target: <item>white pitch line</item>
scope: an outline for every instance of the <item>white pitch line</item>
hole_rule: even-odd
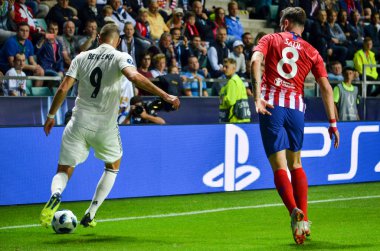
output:
[[[178,213],[161,214],[153,215],[140,216],[124,217],[118,218],[102,219],[96,221],[98,222],[113,222],[120,221],[137,220],[141,219],[160,218],[174,217],[183,216],[203,214],[211,213],[228,211],[237,210],[251,209],[260,208],[272,207],[283,206],[283,203],[275,203],[271,204],[266,204],[250,206],[244,206],[224,208],[219,208],[204,210],[197,211],[193,211]],[[380,195],[376,195],[372,196],[365,196],[357,197],[343,198],[339,198],[320,200],[309,201],[308,203],[311,204],[325,203],[341,201],[359,200],[368,199],[373,199],[380,198]],[[10,226],[0,227],[0,231],[1,230],[24,228],[40,227],[42,225],[36,224],[31,224],[29,225],[24,225]]]

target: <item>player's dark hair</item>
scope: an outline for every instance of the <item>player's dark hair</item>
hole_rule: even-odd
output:
[[[291,22],[297,24],[301,26],[304,26],[306,22],[306,14],[304,10],[302,8],[298,7],[288,7],[281,11],[281,18],[280,22],[281,24],[283,23],[285,19],[287,19]]]

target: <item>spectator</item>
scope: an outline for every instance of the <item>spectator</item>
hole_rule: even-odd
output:
[[[357,35],[357,37],[354,41],[354,44],[356,49],[355,51],[362,47],[364,38],[364,28],[362,20],[361,22],[361,17],[359,12],[357,10],[353,10],[350,15],[350,23],[352,27]]]
[[[210,47],[208,51],[208,60],[211,77],[216,78],[220,77],[223,73],[223,60],[228,57],[229,57],[229,51],[225,43],[227,37],[227,33],[225,28],[220,28],[217,30],[217,34],[216,41],[210,45]]]
[[[348,42],[352,45],[354,45],[355,41],[357,40],[359,35],[354,28],[348,21],[348,15],[346,10],[341,9],[339,13],[338,14],[338,22],[337,22],[339,26],[343,32]],[[348,49],[356,50],[352,47]],[[348,56],[348,58],[352,58],[350,57]]]
[[[233,51],[230,56],[230,58],[234,59],[236,64],[235,69],[236,74],[238,74],[240,78],[241,77],[246,77],[246,64],[244,54],[243,55],[244,46],[243,42],[239,40],[235,40],[233,44]]]
[[[223,62],[223,71],[228,80],[227,84],[221,88],[219,97],[220,101],[219,110],[219,122],[232,123],[246,123],[250,122],[251,114],[249,106],[248,99],[244,83],[242,81],[239,76],[235,74],[236,64],[235,60],[231,58],[226,58]]]
[[[226,23],[225,20],[225,10],[221,7],[216,7],[214,11],[215,14],[214,27],[213,29],[214,39],[216,39],[216,32],[219,27],[223,27],[227,29]]]
[[[62,34],[63,26],[63,24],[67,21],[72,21],[75,25],[77,28],[81,27],[81,22],[78,18],[74,12],[72,7],[69,7],[69,1],[67,0],[58,0],[58,3],[51,8],[47,16],[46,15],[46,20],[50,21],[54,21],[58,23],[60,31],[59,34]]]
[[[248,59],[250,62],[252,54],[252,50],[254,46],[254,40],[252,34],[249,32],[245,32],[242,36],[242,40],[244,47],[244,51],[243,51],[245,58],[248,62]]]
[[[200,67],[200,68],[203,72],[203,74],[206,78],[208,76],[207,63],[207,49],[203,46],[202,45],[200,36],[199,35],[197,36],[193,36],[193,37],[189,44],[189,56],[193,56],[197,57]],[[187,58],[186,64],[187,66],[188,60],[188,59]]]
[[[314,21],[311,28],[310,37],[310,42],[320,53],[324,61],[327,62],[330,56],[335,60],[338,60],[343,66],[345,63],[347,52],[347,48],[336,44],[332,40],[330,28],[327,22],[327,14],[325,10],[320,10],[318,13],[318,20]]]
[[[363,0],[363,8],[367,8],[371,9],[371,13],[373,14],[375,13],[379,13],[379,8],[380,8],[379,6],[380,4],[378,0]]]
[[[35,57],[33,43],[28,39],[30,30],[28,24],[23,22],[18,24],[17,32],[16,35],[9,38],[2,47],[0,51],[0,71],[7,72],[10,68],[14,67],[14,56],[18,53],[22,53],[26,55],[27,63],[23,69],[26,75],[44,76],[44,71],[42,67],[35,62],[34,55]],[[37,86],[42,86],[43,84],[42,80],[38,80],[33,83]]]
[[[26,79],[10,79],[4,81],[4,86],[5,86],[4,90],[5,96],[26,96]],[[26,57],[25,59],[25,54],[21,53],[17,53],[14,58],[14,67],[10,69],[6,72],[5,76],[25,77],[26,75],[22,70],[25,65]]]
[[[183,9],[179,8],[175,8],[174,10],[173,8],[172,16],[168,21],[166,24],[169,29],[176,28],[178,28],[182,30],[183,24],[184,26],[183,18],[184,14]]]
[[[343,64],[341,65],[345,65],[345,60],[348,58],[352,58],[354,49],[347,39],[345,35],[340,27],[336,22],[337,18],[337,12],[334,10],[328,10],[327,13],[328,19],[328,23],[330,27],[331,41],[331,45],[330,45],[333,51],[339,51],[339,55],[338,53],[339,58],[336,58]],[[350,53],[348,57],[347,58],[348,53]]]
[[[151,38],[150,33],[150,26],[148,20],[148,10],[144,8],[139,9],[139,13],[136,24],[136,29],[140,34],[141,36],[146,38],[149,39]]]
[[[102,27],[104,24],[104,18],[102,14],[102,9],[98,8],[96,5],[96,0],[87,0],[85,5],[84,5],[82,9],[80,9],[78,16],[82,23],[85,24],[89,20],[96,20],[97,24],[98,27]]]
[[[380,34],[379,30],[380,24],[380,13],[373,13],[371,17],[371,22],[370,24],[365,26],[364,29],[364,33],[365,37],[371,37],[371,38],[373,42],[373,48],[375,52],[376,56],[379,56],[380,46]]]
[[[198,73],[198,72],[200,68],[199,63],[197,57],[191,55],[188,59],[188,71],[181,74],[181,77],[184,77],[185,81],[184,82],[184,88],[183,86],[185,96],[193,96],[197,97],[202,96],[208,96],[206,83],[204,80],[204,76]]]
[[[10,37],[16,35],[16,33],[12,31],[11,22],[15,14],[14,11],[14,7],[11,1],[4,0],[0,0],[0,4],[1,8],[5,11],[0,11],[0,44],[2,44]]]
[[[37,27],[34,21],[34,16],[32,11],[31,8],[26,6],[25,4],[26,0],[15,0],[14,7],[14,16],[12,21],[16,24],[23,23],[23,22],[28,23],[28,24],[30,28],[30,35],[34,37],[34,34],[40,33],[44,34],[44,32],[42,28],[41,27]]]
[[[363,21],[365,25],[368,25],[371,21],[372,14],[373,14],[370,8],[364,8],[363,15]]]
[[[139,65],[138,72],[149,79],[153,79],[153,76],[149,69],[151,65],[152,58],[150,54],[147,52],[145,52],[141,58]],[[143,96],[151,96],[152,94],[142,89],[138,88],[138,95]]]
[[[116,23],[112,17],[113,15],[113,10],[111,6],[109,5],[104,5],[104,7],[102,9],[102,14],[104,23],[108,22],[112,22],[116,24]]]
[[[354,65],[356,70],[359,72],[361,79],[363,79],[363,65],[376,65],[377,63],[375,57],[375,53],[371,51],[373,47],[373,42],[371,38],[369,37],[365,37],[363,45],[363,49],[359,50],[355,53],[353,61],[354,61]],[[376,66],[372,67],[366,67],[366,79],[369,80],[374,81],[378,80],[378,73],[376,67]],[[367,96],[376,96],[378,95],[380,90],[379,86],[375,85],[369,85],[367,89]]]
[[[181,71],[182,67],[186,65],[185,60],[187,60],[189,55],[189,52],[188,41],[186,37],[181,37],[181,30],[178,28],[172,28],[170,32],[172,36],[174,52],[176,61],[176,65]]]
[[[37,56],[38,62],[45,71],[45,76],[58,76],[63,77],[64,68],[63,51],[62,44],[56,39],[56,35],[58,32],[58,24],[54,22],[50,22],[48,28],[48,32],[44,42],[37,52]],[[59,85],[59,81],[58,83],[53,83]]]
[[[145,77],[150,79],[150,81],[153,77],[152,73],[149,70],[152,60],[152,56],[147,52],[146,51],[143,55],[139,64],[141,66],[136,70],[140,73]],[[137,93],[135,94],[142,96],[149,96],[153,95],[151,93],[139,88],[137,88]]]
[[[176,56],[174,49],[174,47],[171,34],[166,32],[162,34],[160,39],[159,42],[159,53],[160,53],[164,54],[166,58],[166,62],[168,65],[169,66],[173,65],[177,65]]]
[[[352,85],[352,82],[355,78],[355,69],[350,67],[345,67],[343,71],[344,80],[335,87],[333,93],[334,97],[335,109],[335,117],[342,121],[353,121],[360,120],[357,107],[357,104],[359,104],[358,87]]]
[[[98,46],[98,42],[97,38],[98,32],[97,30],[98,28],[96,20],[90,19],[91,20],[87,20],[86,25],[85,23],[84,36],[78,41],[79,45],[79,51],[81,52],[97,48]]]
[[[344,79],[342,72],[342,66],[340,62],[338,61],[334,61],[330,63],[330,71],[328,73],[328,79],[331,81],[343,81]]]
[[[122,0],[124,7],[131,16],[135,19],[138,17],[139,10],[145,6],[147,6],[147,0]]]
[[[121,4],[120,0],[110,0],[109,3],[113,10],[113,13],[112,18],[119,27],[120,35],[123,35],[124,26],[126,22],[131,22],[135,27],[136,23],[136,22],[123,7]]]
[[[235,40],[239,40],[240,40],[244,32],[244,29],[242,25],[238,16],[239,11],[238,4],[236,1],[231,1],[228,5],[228,9],[229,15],[225,17],[225,21],[227,28],[227,34],[233,36],[235,39],[229,42],[233,42]]]
[[[159,76],[165,75],[167,74],[166,69],[166,58],[164,54],[160,53],[154,56],[153,57],[153,69],[149,71],[152,73],[153,78],[155,78]]]
[[[203,11],[203,7],[201,1],[197,0],[194,0],[192,6],[194,13],[195,11],[196,16],[196,20],[195,24],[200,35],[202,39],[202,41],[213,42],[215,41],[214,38],[212,30],[213,30],[213,25],[212,21],[209,20],[207,14]]]
[[[159,12],[159,8],[158,4],[156,0],[152,0],[149,5],[148,17],[148,21],[151,29],[151,39],[156,40],[158,40],[164,32],[169,32],[169,28],[167,26],[164,21],[164,19]]]
[[[191,40],[194,36],[200,36],[199,32],[195,24],[196,20],[196,16],[194,12],[190,11],[186,14],[185,27],[184,36],[188,38],[187,39]]]
[[[140,65],[138,69],[139,73],[141,73],[141,74],[149,79],[152,79],[153,77],[152,73],[149,71],[149,67],[150,69],[152,59],[151,55],[147,52],[145,52],[141,58],[139,65]]]
[[[132,56],[133,60],[137,63],[137,67],[139,67],[140,62],[145,52],[150,45],[150,43],[149,42],[138,37],[134,36],[135,32],[135,30],[133,24],[129,22],[126,22],[124,28],[124,35],[121,36],[120,49],[121,51],[126,52]]]
[[[60,35],[57,39],[62,45],[62,57],[63,55],[65,69],[68,69],[71,63],[72,59],[76,56],[78,51],[79,51],[79,42],[76,36],[74,36],[75,30],[75,23],[71,21],[66,21],[63,25],[63,33],[61,37]]]

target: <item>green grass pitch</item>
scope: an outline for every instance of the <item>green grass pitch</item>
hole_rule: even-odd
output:
[[[52,229],[46,229],[38,226],[39,214],[44,205],[0,206],[0,250],[152,250],[302,250],[380,250],[380,182],[374,183],[310,187],[309,192],[309,217],[312,222],[312,239],[307,241],[301,246],[296,245],[292,238],[290,228],[290,219],[275,190],[264,190],[164,197],[106,200],[97,214],[98,224],[94,229],[78,226],[74,234],[61,235],[55,234]],[[80,220],[89,202],[67,202],[63,201],[59,209],[71,209]]]

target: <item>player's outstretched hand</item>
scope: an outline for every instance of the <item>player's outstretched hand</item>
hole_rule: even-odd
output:
[[[51,130],[55,124],[55,120],[51,118],[47,118],[44,125],[44,131],[47,137],[49,135]]]
[[[339,147],[340,139],[340,135],[338,130],[337,127],[332,127],[330,126],[328,130],[330,137],[331,140],[334,136],[334,147],[337,148]]]
[[[173,107],[176,111],[178,109],[180,105],[180,101],[178,97],[173,95],[168,95],[163,98],[164,100],[165,101],[171,104],[172,104],[172,109]]]
[[[270,104],[266,101],[262,99],[258,99],[260,100],[255,101],[256,112],[260,114],[267,115],[271,115],[271,113],[265,108],[269,107],[267,108],[272,108],[273,110],[274,106]]]

